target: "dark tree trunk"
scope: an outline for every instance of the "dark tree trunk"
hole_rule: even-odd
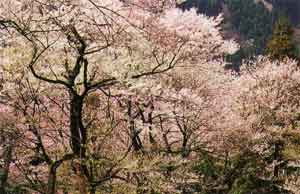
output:
[[[134,151],[139,151],[143,148],[142,143],[139,136],[139,131],[137,131],[134,125],[134,121],[130,121],[130,125],[129,127],[132,134],[131,133],[131,138],[132,144]]]
[[[183,141],[182,146],[181,154],[182,158],[187,158],[189,155],[189,151],[187,147],[188,140],[184,137]]]
[[[96,192],[96,186],[91,186],[90,189],[89,193],[90,191],[90,194],[95,194]]]
[[[12,158],[12,151],[13,147],[12,145],[8,143],[7,146],[4,147],[4,152],[3,157],[4,161],[4,165],[2,169],[0,167],[0,193],[3,194],[1,193],[5,194],[6,192],[7,181],[9,170],[10,165]]]
[[[128,100],[127,108],[127,112],[129,121],[129,127],[131,135],[132,146],[133,146],[134,151],[140,151],[143,147],[142,143],[139,136],[140,131],[138,129],[137,130],[135,125],[134,118],[132,108],[132,104],[131,100]]]
[[[281,163],[283,159],[282,156],[282,151],[284,146],[284,142],[280,140],[277,140],[274,144],[274,154],[273,159],[277,162],[274,167],[273,174],[274,177],[277,178],[279,177],[280,165],[280,161]]]
[[[85,145],[86,141],[86,130],[83,125],[82,120],[83,99],[83,97],[73,94],[71,95],[70,110],[70,123],[71,139],[71,143],[73,151],[77,156],[84,157],[85,155],[85,149],[83,145]]]
[[[56,167],[52,165],[49,170],[48,180],[47,189],[47,194],[55,194],[56,192]]]

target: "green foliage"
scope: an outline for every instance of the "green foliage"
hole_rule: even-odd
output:
[[[176,165],[172,164],[162,164],[159,166],[161,171],[170,172],[171,172],[175,171],[178,167]]]
[[[299,9],[300,7],[300,1],[298,0],[268,0],[271,1],[274,7],[274,12],[278,12],[276,14],[282,15],[287,15],[292,23],[294,24],[292,25],[299,25],[300,19]]]
[[[277,59],[281,60],[286,57],[295,58],[297,57],[297,52],[296,47],[293,41],[293,29],[287,17],[281,16],[276,23],[274,29],[272,37],[268,43],[267,46],[267,52],[270,56],[273,59]]]
[[[231,15],[230,20],[235,30],[240,33],[242,41],[241,48],[239,51],[232,55],[227,56],[227,60],[232,63],[232,69],[238,70],[241,65],[243,60],[251,59],[254,55],[263,54],[265,51],[266,44],[270,36],[272,31],[274,14],[265,8],[265,6],[261,3],[256,3],[252,0],[226,0],[227,5]]]
[[[187,0],[179,6],[180,8],[185,9],[189,9],[193,7],[197,9],[199,13],[203,13],[209,16],[214,16],[218,15],[221,11],[222,8],[221,3],[223,1],[219,0]]]
[[[29,192],[22,187],[23,186],[15,185],[9,185],[6,190],[6,194],[29,194]]]
[[[281,184],[278,180],[266,178],[266,177],[270,177],[270,173],[267,167],[267,163],[264,159],[264,156],[258,154],[254,152],[247,150],[241,150],[231,157],[217,158],[208,153],[202,154],[199,160],[195,164],[192,168],[193,172],[198,175],[199,179],[199,185],[188,185],[194,189],[188,189],[195,191],[189,193],[214,194],[246,194],[250,193],[255,194],[270,194],[268,193],[277,194],[275,193],[282,194],[287,192],[282,190],[277,186]]]
[[[243,61],[243,60],[247,60],[252,58],[255,54],[256,53],[255,49],[252,45],[246,46],[240,48],[237,52],[231,55],[227,55],[225,59],[231,63],[229,67],[228,65],[227,68],[232,69],[238,71],[239,71],[239,67],[242,65]]]
[[[200,160],[193,166],[192,170],[198,174],[204,175],[205,177],[209,177],[213,178],[217,177],[218,171],[218,167],[216,166],[216,162],[214,158],[206,153],[202,155],[201,160]]]
[[[246,40],[252,40],[255,53],[254,54],[262,53],[272,31],[272,24],[273,14],[266,9],[264,5],[260,3],[256,3],[252,0],[226,0],[227,4],[232,16],[231,21],[235,28],[240,32],[242,36],[244,36]]]

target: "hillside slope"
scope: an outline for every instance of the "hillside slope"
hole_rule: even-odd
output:
[[[274,10],[280,14],[284,14],[288,16],[293,24],[295,25],[299,25],[300,23],[300,1],[298,0],[252,0],[257,3],[261,3],[265,6],[267,10],[273,12]],[[222,3],[225,3],[231,0],[187,0],[181,4],[180,7],[187,9],[187,8],[196,7],[199,9],[199,12],[204,13],[211,16],[219,14],[222,10]]]

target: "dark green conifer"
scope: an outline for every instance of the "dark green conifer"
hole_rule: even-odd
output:
[[[297,50],[293,40],[293,30],[292,26],[287,17],[281,16],[276,23],[274,28],[272,37],[271,38],[267,44],[267,55],[268,53],[271,59],[276,59],[281,60],[286,57],[295,58],[297,57]]]

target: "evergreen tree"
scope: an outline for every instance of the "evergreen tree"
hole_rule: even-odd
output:
[[[198,13],[201,13],[210,16],[215,16],[219,15],[222,11],[222,1],[220,0],[179,0],[183,3],[178,4],[178,8],[179,7],[184,10],[188,10],[191,8],[196,8]],[[178,3],[178,0],[177,1]]]
[[[239,69],[244,60],[248,60],[252,58],[257,55],[264,54],[267,42],[269,40],[272,33],[274,13],[269,11],[261,2],[257,3],[253,0],[224,0],[229,10],[231,16],[229,19],[233,27],[233,29],[239,33],[242,40],[241,46],[240,50],[232,55],[228,55],[227,60],[232,64],[226,67],[232,69],[239,71]]]
[[[278,59],[280,60],[286,57],[295,58],[297,57],[297,52],[296,47],[293,41],[293,30],[292,26],[287,17],[281,16],[276,23],[274,28],[272,37],[269,41],[267,45],[267,54],[269,54],[272,59]]]

